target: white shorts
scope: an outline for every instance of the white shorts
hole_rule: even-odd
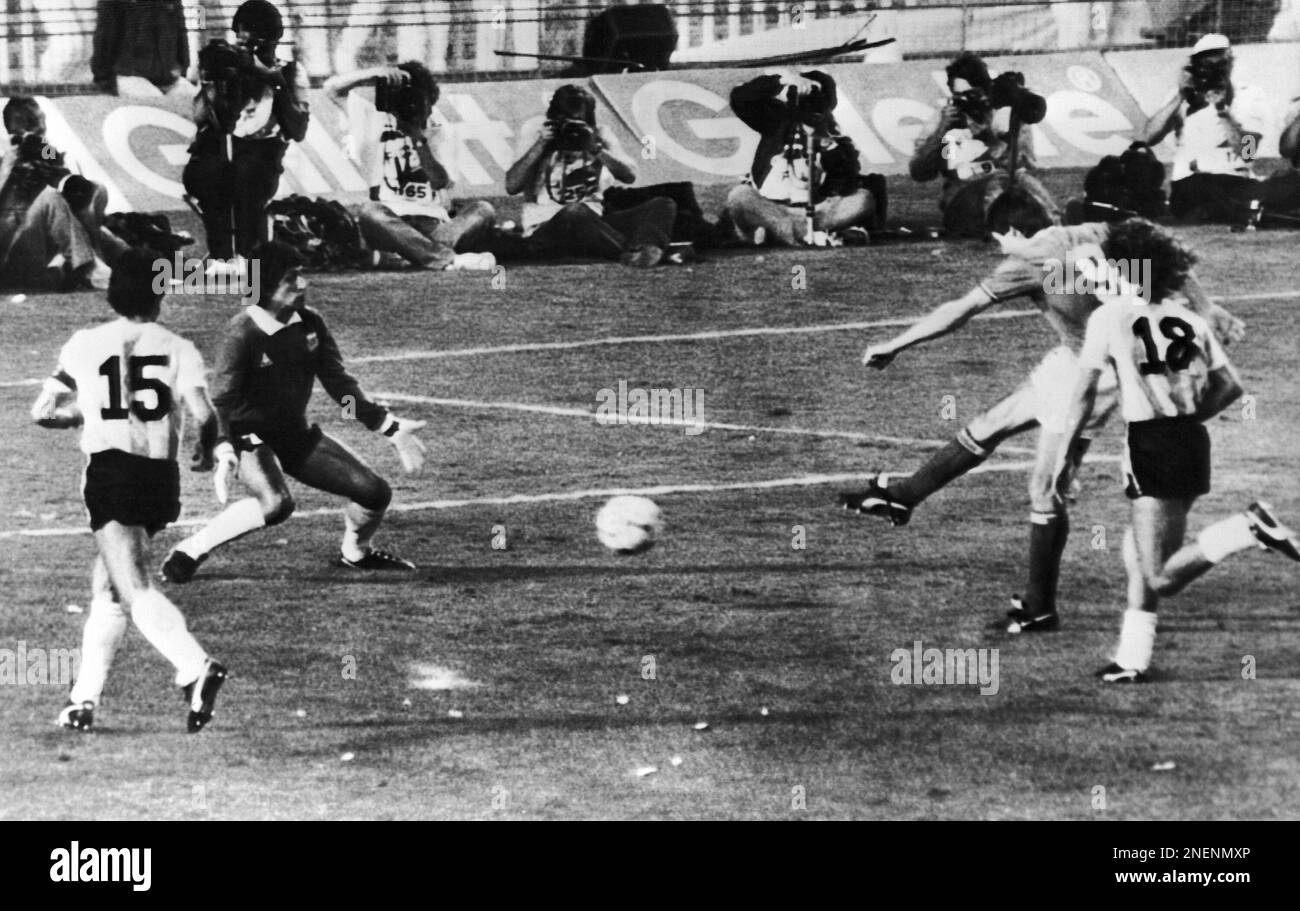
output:
[[[1079,377],[1078,355],[1068,347],[1062,345],[1049,351],[1031,374],[1028,381],[1034,400],[1034,415],[1041,427],[1048,432],[1060,433],[1064,431],[1068,412]],[[1113,368],[1108,367],[1103,373],[1098,386],[1096,401],[1091,415],[1084,428],[1085,436],[1103,426],[1118,406],[1118,382]]]

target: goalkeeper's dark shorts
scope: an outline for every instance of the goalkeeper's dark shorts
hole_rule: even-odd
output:
[[[318,424],[308,427],[285,429],[272,426],[232,423],[231,432],[236,452],[252,451],[261,446],[268,446],[276,457],[285,473],[295,477],[299,470],[323,437],[323,432]]]
[[[177,463],[170,459],[153,459],[113,449],[92,453],[84,471],[83,495],[92,531],[98,531],[110,522],[117,522],[125,526],[142,527],[151,537],[177,519],[181,510],[179,471]]]

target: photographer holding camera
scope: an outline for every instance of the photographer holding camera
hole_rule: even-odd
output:
[[[919,143],[908,168],[913,179],[923,183],[941,175],[944,179],[940,202],[945,232],[956,236],[985,237],[992,231],[1006,231],[997,201],[1013,185],[1040,207],[1047,222],[1060,224],[1060,212],[1050,193],[1032,173],[1036,166],[1030,126],[1043,120],[1046,112],[1046,100],[1027,89],[1021,73],[1005,72],[993,80],[984,61],[972,52],[961,53],[945,69],[951,96],[943,108],[936,129]]]
[[[1226,223],[1244,223],[1264,210],[1291,211],[1300,208],[1300,192],[1293,169],[1286,169],[1262,181],[1254,172],[1253,161],[1269,118],[1266,98],[1256,87],[1234,87],[1232,80],[1233,56],[1227,36],[1208,33],[1198,41],[1180,75],[1178,91],[1149,121],[1139,139],[1154,147],[1173,130],[1176,140],[1171,176],[1170,208],[1175,218]]]
[[[377,67],[330,78],[323,87],[337,98],[345,98],[354,156],[368,185],[371,199],[355,213],[364,239],[370,249],[395,253],[416,266],[428,269],[468,268],[489,269],[496,264],[491,256],[466,252],[488,233],[496,221],[493,207],[485,201],[471,201],[453,216],[449,213],[451,178],[435,155],[431,141],[431,118],[441,90],[430,71],[420,62],[409,61],[394,67]],[[373,86],[373,95],[363,89]]]
[[[0,160],[0,286],[60,290],[107,286],[108,267],[101,259],[112,265],[127,245],[103,226],[108,195],[105,188],[71,171],[64,163],[64,155],[47,142],[45,117],[34,97],[14,96],[4,105],[3,120],[10,147]]]
[[[824,234],[847,234],[846,239],[866,244],[869,230],[885,228],[887,202],[883,175],[862,176],[858,153],[851,140],[840,133],[832,113],[838,100],[833,77],[815,70],[789,80],[779,74],[762,75],[732,90],[729,103],[736,116],[761,135],[747,180],[729,192],[724,213],[742,236],[753,243],[768,240],[787,246],[810,241],[818,231]],[[862,229],[849,235],[850,228]]]
[[[504,187],[510,195],[525,194],[521,225],[533,257],[590,256],[605,259],[619,259],[626,265],[644,268],[658,265],[671,242],[678,205],[667,197],[654,197],[633,207],[609,212],[603,202],[604,191],[617,182],[631,185],[637,177],[633,162],[622,152],[612,131],[596,122],[594,96],[578,85],[565,85],[556,90],[548,106],[545,120],[533,134],[524,134],[520,155],[507,171]]]
[[[274,53],[284,31],[280,12],[266,0],[245,0],[231,20],[237,43],[232,45],[217,38],[200,52],[199,64],[202,87],[195,99],[194,116],[198,128],[183,175],[184,188],[197,202],[204,224],[213,271],[227,270],[242,276],[242,267],[234,257],[247,257],[268,238],[266,206],[275,195],[283,169],[283,157],[290,141],[303,141],[309,122],[306,76],[295,62],[279,62]]]

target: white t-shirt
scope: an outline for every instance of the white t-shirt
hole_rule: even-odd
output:
[[[1195,173],[1232,174],[1248,177],[1254,177],[1251,161],[1243,156],[1240,144],[1233,141],[1229,126],[1214,105],[1208,105],[1194,113],[1184,114],[1173,159],[1171,180],[1178,181]],[[1267,98],[1261,90],[1251,85],[1234,90],[1234,99],[1228,111],[1243,131],[1263,135],[1270,133],[1272,116]]]
[[[207,387],[203,358],[193,344],[155,323],[140,323],[121,318],[97,327],[76,332],[61,350],[56,379],[75,392],[84,421],[80,448],[87,454],[113,449],[153,459],[175,459],[183,421],[180,392]]]
[[[533,180],[525,189],[525,201],[521,216],[523,232],[526,236],[554,216],[564,205],[575,202],[582,202],[598,214],[603,214],[603,193],[617,181],[598,158],[578,153],[552,151],[545,154],[534,171]],[[537,141],[541,133],[540,123],[536,129],[521,134],[521,143],[516,152],[516,160],[522,157]],[[621,151],[614,134],[603,126],[597,126],[598,133],[611,153],[621,156]]]
[[[395,115],[377,110],[372,99],[373,90],[354,89],[347,96],[347,113],[353,156],[368,187],[379,187],[378,199],[399,216],[414,215],[431,217],[443,221],[449,220],[448,206],[450,201],[447,188],[434,189],[427,174],[421,164],[418,152],[411,138],[399,130]]]
[[[1104,304],[1091,315],[1079,360],[1080,370],[1104,370],[1109,363],[1114,363],[1119,383],[1122,416],[1130,423],[1195,414],[1204,395],[1209,373],[1229,364],[1224,351],[1205,320],[1178,301],[1165,300],[1158,304],[1147,304],[1141,297],[1122,297]]]

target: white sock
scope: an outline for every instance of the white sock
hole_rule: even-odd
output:
[[[98,598],[92,601],[83,631],[79,671],[69,697],[72,702],[79,703],[86,701],[98,704],[113,660],[127,627],[128,619],[120,604],[110,599]]]
[[[1154,646],[1157,620],[1157,613],[1129,609],[1124,612],[1118,648],[1115,655],[1115,663],[1128,670],[1146,671],[1150,664]]]
[[[355,503],[349,503],[344,510],[345,528],[341,548],[342,557],[353,562],[364,558],[370,549],[370,542],[382,521],[385,514],[383,510],[368,510]]]
[[[131,611],[134,622],[144,636],[176,669],[175,683],[179,686],[184,686],[197,680],[203,671],[207,656],[204,650],[188,631],[184,617],[176,606],[161,592],[151,588],[137,593]]]
[[[196,559],[210,552],[219,546],[265,526],[265,518],[258,500],[250,497],[231,504],[197,532],[180,543],[176,549]]]
[[[1201,531],[1197,537],[1197,542],[1205,558],[1211,563],[1218,564],[1231,555],[1257,546],[1258,542],[1251,530],[1249,521],[1245,513],[1239,513],[1211,525]]]

